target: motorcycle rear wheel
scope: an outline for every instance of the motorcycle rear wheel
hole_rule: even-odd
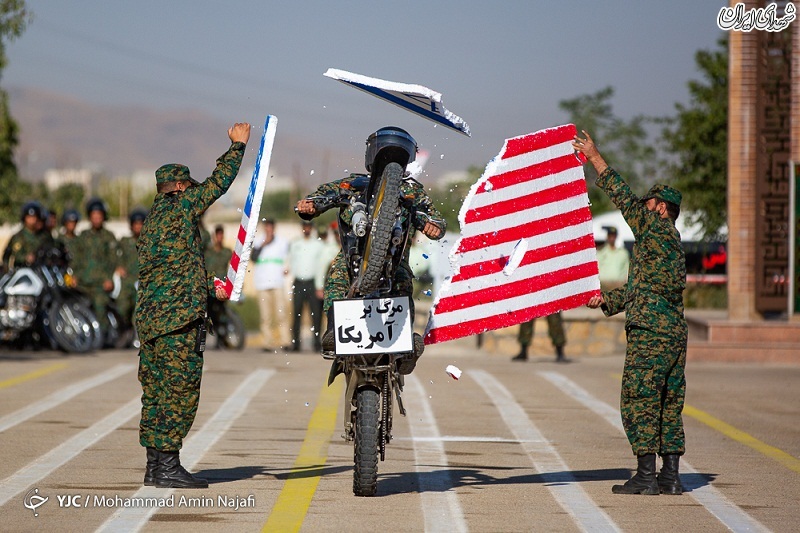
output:
[[[380,395],[377,390],[369,388],[362,388],[357,391],[355,399],[356,404],[354,440],[354,468],[353,493],[357,496],[374,496],[377,490],[378,456],[380,437],[380,423],[379,406]]]
[[[384,263],[389,250],[396,212],[399,202],[400,188],[404,173],[403,167],[397,163],[388,163],[384,169],[375,190],[374,197],[370,200],[369,211],[372,218],[372,226],[364,250],[360,274],[358,280],[358,290],[363,295],[367,295],[378,289],[384,272]]]

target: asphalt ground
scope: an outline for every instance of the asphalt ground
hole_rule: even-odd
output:
[[[403,398],[409,416],[394,415],[394,437],[379,468],[378,495],[367,498],[352,495],[353,446],[342,439],[343,379],[325,388],[329,364],[312,352],[207,351],[199,412],[182,452],[183,465],[211,482],[206,490],[143,489],[144,451],[137,442],[140,388],[136,376],[137,352],[128,350],[69,357],[55,352],[0,352],[0,530],[9,531],[467,531],[798,531],[800,524],[800,366],[693,363],[687,369],[686,454],[680,466],[686,492],[683,496],[629,496],[612,494],[611,486],[627,479],[636,463],[620,425],[618,407],[623,355],[599,358],[575,356],[565,365],[541,355],[523,364],[479,351],[472,339],[429,347],[413,375],[406,381]],[[456,381],[444,372],[449,363],[464,371]]]

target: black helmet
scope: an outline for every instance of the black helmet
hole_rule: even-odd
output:
[[[104,220],[107,220],[108,216],[108,211],[107,207],[105,203],[101,198],[94,197],[87,201],[86,206],[86,213],[88,217],[92,211],[101,211],[104,216]]]
[[[25,217],[31,215],[38,217],[36,218],[42,219],[44,214],[44,209],[42,205],[37,201],[30,201],[25,203],[22,207],[21,212],[21,221],[25,222],[24,221]]]
[[[390,162],[397,162],[404,167],[415,160],[417,149],[417,144],[413,137],[404,130],[398,127],[390,126],[379,129],[368,137],[366,141],[365,166],[367,171],[375,175],[382,172],[384,166]]]
[[[134,208],[129,215],[129,223],[132,224],[135,222],[141,222],[143,223],[146,218],[148,214],[147,210],[143,208]]]
[[[61,223],[62,225],[68,222],[77,222],[80,220],[80,216],[79,212],[75,209],[66,209],[61,218]]]

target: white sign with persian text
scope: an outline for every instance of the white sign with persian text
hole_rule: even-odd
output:
[[[333,302],[335,330],[335,351],[337,355],[355,355],[412,352],[413,348],[413,335],[408,297],[338,300]]]

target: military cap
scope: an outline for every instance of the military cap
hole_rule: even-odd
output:
[[[679,191],[665,184],[655,184],[641,200],[643,202],[653,198],[680,206],[682,196]]]
[[[618,233],[618,231],[616,227],[612,226],[609,226],[605,227],[607,234],[612,235],[610,234],[617,235]]]
[[[187,166],[173,163],[161,166],[156,172],[156,182],[158,185],[170,182],[185,180],[191,182],[194,186],[199,183],[190,176],[189,168]]]

